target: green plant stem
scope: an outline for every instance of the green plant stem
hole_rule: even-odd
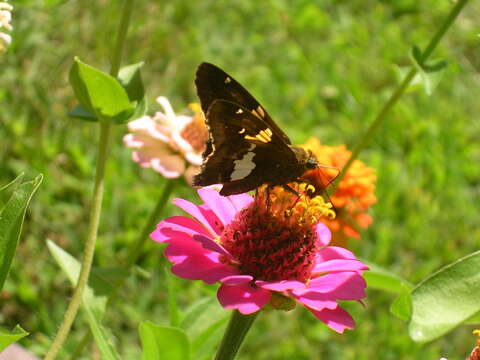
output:
[[[149,234],[152,232],[162,212],[164,207],[175,187],[176,183],[174,180],[167,180],[165,184],[155,207],[151,213],[142,231],[136,240],[128,249],[125,263],[123,265],[124,269],[129,270],[137,261],[141,253]],[[108,298],[108,304],[114,303],[118,295],[118,289],[124,281],[124,278],[113,284],[114,291]],[[75,354],[80,354],[84,347],[84,344],[88,343],[91,337],[91,333],[87,328],[87,331],[80,342],[75,351]],[[76,357],[71,356],[70,359],[76,359]]]
[[[58,332],[45,356],[45,360],[52,360],[56,358],[62,346],[68,335],[81,303],[84,290],[87,284],[93,259],[101,212],[104,189],[104,178],[108,151],[108,147],[111,124],[110,120],[103,119],[99,119],[100,125],[100,134],[93,195],[89,218],[88,231],[78,280],[71,299],[66,311]],[[115,77],[118,75],[125,41],[133,7],[133,0],[126,0],[123,7],[121,20],[117,34],[116,42],[112,58],[112,64],[110,74]]]
[[[163,190],[159,198],[155,207],[151,213],[140,234],[130,247],[127,253],[126,263],[124,264],[124,268],[128,270],[136,263],[141,253],[145,243],[148,238],[149,234],[153,231],[156,224],[158,223],[160,215],[174,188],[176,183],[174,180],[167,180],[164,185]]]
[[[380,111],[364,135],[354,148],[350,157],[344,166],[339,175],[333,183],[332,190],[328,192],[331,194],[335,191],[336,187],[345,175],[349,168],[362,150],[368,145],[381,124],[385,119],[387,115],[404,93],[417,73],[417,67],[414,66],[409,72],[396,90]],[[449,14],[443,23],[433,37],[423,52],[419,60],[419,65],[423,66],[447,31],[452,25],[463,8],[467,4],[468,0],[459,0]]]
[[[134,0],[125,0],[123,5],[122,14],[120,21],[115,45],[111,61],[111,66],[110,75],[117,77],[120,69],[121,60],[123,52],[125,41],[127,34],[133,8]]]
[[[237,311],[234,310],[216,355],[215,360],[230,360],[234,359],[245,337],[253,322],[258,315],[258,311],[249,315],[243,315]]]
[[[104,185],[104,179],[110,130],[111,125],[109,121],[100,121],[100,139],[98,147],[98,157],[97,161],[93,195],[93,199],[90,211],[90,218],[81,267],[80,274],[70,302],[64,315],[64,319],[52,344],[45,357],[45,360],[51,360],[55,359],[68,334],[81,304],[84,289],[87,284],[93,258],[101,211]]]

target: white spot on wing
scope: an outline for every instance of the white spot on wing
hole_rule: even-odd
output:
[[[252,170],[254,169],[256,165],[253,161],[255,154],[253,151],[256,146],[252,143],[247,153],[240,159],[234,161],[234,170],[230,176],[230,180],[232,181],[244,179],[246,177],[251,174]]]

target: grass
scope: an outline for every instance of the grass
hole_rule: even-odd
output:
[[[408,65],[411,45],[425,45],[451,7],[450,2],[401,0],[397,1],[208,1],[196,2],[181,0],[173,2],[136,2],[124,64],[145,61],[144,78],[153,112],[155,96],[166,95],[179,110],[196,99],[193,78],[197,64],[206,60],[221,66],[249,89],[297,144],[315,135],[324,143],[354,146],[398,82],[395,67]],[[0,323],[9,327],[19,323],[31,333],[23,344],[42,355],[63,316],[71,288],[47,252],[45,239],[51,239],[78,257],[86,230],[86,211],[91,195],[97,133],[96,126],[67,118],[66,114],[75,102],[66,77],[74,56],[107,71],[113,36],[119,16],[119,3],[103,1],[24,0],[15,2],[13,43],[8,53],[0,57],[0,144],[0,184],[5,184],[23,170],[31,176],[41,171],[46,177],[31,205],[17,257],[3,294]],[[417,91],[407,94],[390,115],[367,150],[359,158],[378,170],[378,203],[371,209],[375,224],[351,245],[358,256],[383,266],[416,283],[441,266],[478,248],[480,197],[480,127],[476,118],[480,110],[478,99],[480,61],[476,21],[480,13],[480,6],[473,1],[465,10],[433,56],[450,62],[432,96]],[[432,359],[465,357],[473,345],[469,327],[461,328],[431,344],[416,344],[408,337],[407,324],[389,314],[389,307],[395,296],[371,290],[364,307],[348,306],[357,321],[357,330],[337,336],[301,309],[288,313],[262,314],[251,330],[239,359]],[[113,130],[104,207],[94,266],[115,267],[142,227],[164,184],[159,176],[134,164],[121,140],[126,128],[118,125]],[[140,264],[149,276],[137,271],[129,278],[119,300],[108,312],[105,324],[114,329],[117,346],[126,359],[138,357],[137,323],[145,319],[168,324],[164,262],[158,245],[148,243]],[[214,295],[214,288],[178,279],[180,309],[184,309],[201,297]],[[71,353],[83,335],[86,321],[80,315],[64,352]],[[187,187],[180,187],[175,195],[196,198]],[[95,358],[94,345],[83,352],[84,358]],[[166,215],[178,211],[169,206]],[[141,298],[129,295],[141,292]]]

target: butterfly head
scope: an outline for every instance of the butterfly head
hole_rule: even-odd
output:
[[[305,164],[305,166],[308,170],[312,170],[317,168],[318,167],[318,163],[316,158],[314,154],[313,156],[313,153],[310,153],[310,157],[307,160]]]
[[[294,152],[298,165],[298,169],[300,173],[298,176],[302,176],[305,172],[319,168],[318,167],[318,161],[315,155],[309,150],[305,150],[304,148],[290,145],[290,149]]]

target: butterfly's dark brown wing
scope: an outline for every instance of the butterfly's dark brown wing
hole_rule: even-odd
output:
[[[244,108],[248,109],[255,117],[265,122],[274,133],[286,144],[292,144],[287,135],[278,127],[266,111],[245,88],[232,77],[216,66],[209,63],[201,63],[197,70],[195,82],[203,111],[206,115],[209,108],[215,100],[226,100],[238,104]]]
[[[205,157],[200,173],[194,179],[194,186],[206,186],[214,184],[223,184],[221,195],[228,195],[246,192],[252,190],[265,183],[274,183],[276,179],[285,176],[291,177],[292,169],[298,162],[294,153],[290,148],[271,128],[269,124],[252,114],[248,109],[230,101],[216,100],[210,104],[206,117],[210,133],[210,141],[212,145],[212,153]]]

